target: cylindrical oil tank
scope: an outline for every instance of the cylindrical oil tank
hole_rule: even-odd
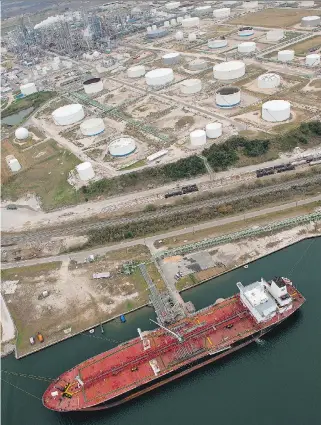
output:
[[[152,29],[154,32],[157,28],[157,25],[153,24],[155,25],[152,25]]]
[[[207,63],[205,60],[201,59],[195,59],[190,62],[188,66],[191,71],[201,71],[206,69],[207,67]]]
[[[226,39],[211,39],[209,40],[208,41],[208,47],[212,49],[221,48],[228,46],[226,45],[228,44]]]
[[[28,84],[21,85],[20,88],[21,93],[26,96],[30,95],[37,92],[38,91],[36,87],[35,83],[26,83]]]
[[[196,130],[190,133],[190,140],[191,146],[196,148],[199,147],[200,147],[206,144],[206,132],[203,130]]]
[[[170,28],[170,22],[169,21],[165,21],[164,23],[164,27],[168,28],[169,26]]]
[[[254,35],[254,31],[253,27],[247,26],[245,27],[243,27],[239,28],[238,33],[239,36],[242,37],[248,37]]]
[[[174,80],[174,74],[172,69],[170,68],[160,68],[148,72],[145,75],[146,82],[148,86],[156,87],[158,86],[162,86],[171,82]]]
[[[176,1],[178,2],[169,2],[165,4],[165,8],[168,10],[172,10],[176,9],[180,7],[180,1]]]
[[[152,27],[150,26],[148,26],[146,30],[148,34],[149,33],[152,31]]]
[[[179,41],[183,40],[184,39],[184,35],[182,31],[177,31],[175,35],[175,39]]]
[[[284,30],[282,29],[276,29],[274,30],[268,31],[266,34],[266,40],[269,41],[278,41],[284,38]]]
[[[248,9],[254,9],[258,7],[258,1],[244,1],[243,4],[243,8]]]
[[[18,160],[12,155],[8,155],[8,157],[6,157],[6,161],[10,170],[13,172],[16,172],[20,170],[21,168],[21,166]]]
[[[305,16],[307,17],[303,17],[301,21],[301,25],[304,27],[316,27],[321,24],[321,17],[319,16]]]
[[[136,144],[135,140],[129,137],[122,137],[120,138],[115,140],[110,143],[108,147],[109,153],[114,157],[124,157],[129,155],[135,151],[136,149]]]
[[[245,73],[245,63],[241,61],[226,61],[228,62],[223,62],[214,66],[213,68],[214,78],[218,80],[231,80],[236,79],[242,77]]]
[[[238,52],[243,54],[246,53],[250,53],[255,51],[256,49],[256,43],[254,42],[243,42],[238,45]]]
[[[266,121],[273,122],[281,122],[289,119],[291,114],[291,105],[288,101],[280,100],[272,100],[267,102],[262,105],[262,119]]]
[[[145,75],[146,71],[145,66],[143,65],[139,65],[135,66],[128,68],[127,73],[128,78],[138,78]]]
[[[197,36],[196,33],[190,33],[188,36],[188,41],[193,42],[197,40]]]
[[[222,108],[231,108],[240,104],[241,98],[241,91],[238,87],[226,86],[228,87],[223,87],[219,88],[216,92],[216,105]]]
[[[171,26],[173,26],[177,25],[177,22],[175,18],[173,18],[173,20],[172,18],[170,22]]]
[[[279,86],[281,82],[281,79],[279,75],[274,73],[267,73],[260,76],[259,76],[257,81],[258,83],[258,87],[264,89],[270,89],[275,88]]]
[[[193,94],[201,91],[202,87],[202,84],[200,79],[186,79],[188,80],[184,80],[180,85],[181,93],[184,94]]]
[[[177,16],[177,23],[181,23],[183,21],[183,17],[179,16],[178,18]]]
[[[212,139],[219,138],[222,134],[222,124],[218,122],[214,122],[216,123],[210,123],[206,125],[206,134],[208,138]]]
[[[22,127],[19,127],[15,132],[15,138],[19,140],[24,140],[28,138],[29,136],[29,132],[26,128]]]
[[[83,119],[85,115],[83,107],[81,104],[70,104],[61,107],[52,112],[52,116],[54,121],[56,125],[70,125],[75,123]]]
[[[193,12],[194,15],[198,16],[202,16],[207,14],[211,12],[212,10],[211,6],[209,5],[203,5],[205,6],[200,6],[195,8]]]
[[[191,17],[182,20],[182,26],[185,28],[198,27],[200,23],[200,19],[197,17]]]
[[[174,52],[166,54],[162,57],[164,65],[174,65],[178,63],[179,63],[180,59],[180,53],[176,52]]]
[[[309,8],[314,6],[315,5],[315,1],[311,0],[312,1],[308,0],[305,0],[300,3],[300,7],[307,7]]]
[[[152,29],[152,31],[148,33],[147,34],[147,38],[152,39],[160,38],[165,36],[168,35],[168,29],[164,27],[160,28]]]
[[[226,18],[230,16],[230,8],[220,8],[222,9],[217,9],[213,11],[213,14],[214,18]]]
[[[295,55],[295,54],[294,50],[283,50],[278,52],[278,61],[283,62],[289,62],[293,60]]]
[[[306,65],[311,67],[316,66],[320,64],[320,54],[309,54],[311,55],[307,55],[306,58],[305,63]]]
[[[83,84],[84,89],[86,94],[92,94],[97,93],[103,90],[103,84],[102,80],[98,77],[94,78],[91,78],[85,81]]]
[[[80,180],[85,181],[87,181],[95,177],[95,174],[92,166],[90,162],[85,162],[76,166],[76,167]]]
[[[97,135],[101,133],[105,130],[105,127],[103,119],[99,118],[92,118],[85,120],[80,126],[81,133],[86,136],[92,136]]]

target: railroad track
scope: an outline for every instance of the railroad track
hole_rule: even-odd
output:
[[[167,218],[181,212],[189,212],[196,211],[202,208],[211,207],[217,207],[224,204],[271,193],[273,192],[282,191],[296,187],[303,187],[308,184],[321,182],[321,175],[309,177],[305,177],[261,188],[247,190],[236,195],[231,195],[214,199],[199,201],[189,205],[182,205],[175,207],[164,208],[157,211],[143,213],[138,217],[128,217],[112,219],[105,219],[95,222],[76,223],[59,227],[34,230],[27,232],[4,234],[2,235],[1,246],[8,246],[23,242],[42,242],[48,240],[53,237],[59,237],[71,235],[81,235],[88,234],[89,231],[102,229],[108,227],[141,222],[154,219]]]

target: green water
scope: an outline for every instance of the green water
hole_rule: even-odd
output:
[[[2,123],[7,125],[12,126],[20,123],[26,117],[31,114],[31,113],[34,109],[34,107],[29,107],[31,108],[24,109],[16,113],[3,118],[1,119]]]
[[[307,300],[301,311],[263,338],[262,342],[255,343],[224,359],[119,407],[107,411],[60,414],[49,411],[42,407],[41,401],[3,382],[2,387],[2,425],[136,425],[140,424],[165,425],[237,424],[256,425],[312,425],[321,423],[321,367],[320,363],[321,355],[320,320],[321,304],[321,238],[307,240],[251,264],[248,269],[241,268],[184,293],[184,298],[193,302],[198,309],[213,302],[219,297],[227,297],[236,292],[236,281],[242,281],[245,285],[261,277],[271,278],[277,275],[290,276]],[[137,326],[144,330],[153,328],[148,318],[154,318],[153,309],[146,308],[128,316],[125,324],[115,322],[107,324],[103,336],[97,328],[94,338],[88,335],[81,335],[18,361],[12,355],[2,360],[2,369],[47,377],[55,377],[76,364],[111,347],[114,343],[98,338],[104,337],[124,341],[137,335]],[[44,382],[2,373],[3,379],[40,398],[47,384]]]

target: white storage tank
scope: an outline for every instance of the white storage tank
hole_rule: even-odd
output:
[[[24,140],[28,138],[29,136],[29,132],[26,128],[22,127],[20,127],[15,131],[15,135],[16,139],[20,140]]]
[[[96,78],[91,78],[85,81],[83,84],[84,89],[86,94],[92,94],[97,93],[103,90],[103,84],[102,80],[98,77]]]
[[[184,18],[180,16],[178,17],[177,18],[177,23],[181,23],[183,19]]]
[[[205,15],[206,14],[210,12],[211,12],[212,9],[210,5],[203,5],[205,6],[200,6],[195,8],[194,10],[194,14],[198,15],[199,16]]]
[[[152,31],[158,30],[157,29],[157,25],[153,24],[155,25],[152,25]]]
[[[212,40],[208,40],[208,47],[212,49],[221,48],[228,46],[226,45],[228,44],[226,39],[210,39]]]
[[[165,65],[174,65],[178,63],[179,63],[180,59],[180,53],[176,52],[172,52],[172,53],[165,54],[162,58]]]
[[[193,94],[201,91],[202,87],[202,84],[200,79],[186,79],[188,80],[184,80],[180,85],[181,93],[184,94]]]
[[[250,53],[255,51],[256,49],[256,43],[254,42],[243,42],[238,45],[238,52],[243,54],[246,53]]]
[[[190,33],[188,36],[188,41],[193,42],[197,40],[197,36],[196,33]]]
[[[95,177],[95,174],[92,166],[90,162],[85,162],[76,166],[76,167],[80,180],[85,181],[87,181]]]
[[[277,29],[269,31],[266,34],[266,40],[269,41],[278,41],[282,39],[283,39],[285,34],[283,29]]]
[[[86,120],[85,120],[80,126],[81,133],[86,136],[92,136],[97,135],[101,133],[105,130],[105,127],[103,119],[99,118],[90,118]]]
[[[192,60],[189,64],[189,69],[192,71],[201,71],[206,69],[207,67],[207,63],[205,60],[201,59],[194,59],[196,60]]]
[[[152,27],[150,26],[149,25],[146,29],[147,33],[153,32],[152,31]]]
[[[83,107],[81,104],[70,104],[61,107],[52,112],[52,116],[54,121],[56,125],[70,125],[75,123],[83,119],[85,115]]]
[[[217,90],[215,100],[216,98],[216,105],[222,108],[231,108],[240,104],[241,98],[241,90],[237,87],[228,86],[226,87],[222,87]]]
[[[239,36],[242,37],[248,37],[254,35],[254,31],[253,27],[249,26],[247,26],[239,28],[238,33]]]
[[[258,7],[258,1],[244,1],[243,4],[243,8],[248,9],[254,9]]]
[[[267,73],[260,76],[259,76],[257,81],[258,83],[258,87],[264,89],[270,89],[275,88],[279,86],[281,82],[281,79],[279,75],[274,73]]]
[[[303,17],[301,21],[301,25],[304,27],[316,27],[321,24],[321,17],[319,16],[305,16],[307,17]]]
[[[127,73],[128,78],[138,78],[145,75],[146,71],[145,66],[143,65],[139,65],[135,66],[128,68]]]
[[[35,83],[26,83],[28,84],[21,85],[20,88],[21,93],[26,96],[30,95],[37,92],[38,91],[36,87]]]
[[[312,66],[310,67],[316,66],[320,64],[320,54],[309,54],[311,55],[307,55],[306,58],[305,62],[307,66]]]
[[[293,60],[295,55],[295,54],[294,50],[283,50],[278,52],[278,61],[283,62],[289,62]]]
[[[179,41],[183,40],[184,39],[184,35],[182,31],[177,31],[175,35],[175,39]]]
[[[280,122],[285,121],[289,119],[291,115],[291,105],[288,101],[280,100],[272,100],[267,102],[262,105],[262,119],[266,121],[273,122]]]
[[[216,123],[210,123],[206,125],[206,134],[208,138],[212,139],[219,138],[222,134],[222,124],[218,122],[214,122]]]
[[[217,9],[213,11],[213,14],[214,18],[226,18],[230,16],[230,8],[220,8],[222,9]]]
[[[228,62],[223,62],[214,66],[213,68],[214,78],[218,80],[231,80],[236,79],[242,77],[245,73],[245,63],[241,61],[226,61]]]
[[[180,7],[180,2],[178,1],[176,2],[169,2],[165,4],[165,8],[168,10],[172,10],[176,9]]]
[[[200,23],[200,19],[197,17],[189,17],[191,18],[186,18],[182,20],[182,26],[185,28],[198,27]]]
[[[156,87],[158,86],[162,86],[171,82],[174,80],[174,74],[172,69],[170,68],[160,68],[148,72],[145,75],[146,82],[148,86]]]
[[[190,140],[191,146],[197,148],[202,146],[206,144],[206,132],[203,130],[196,130],[190,133]]]
[[[21,166],[18,160],[12,155],[8,155],[6,158],[6,161],[9,168],[12,172],[16,172],[20,170],[21,168]]]
[[[307,7],[309,8],[314,6],[315,5],[315,1],[311,0],[312,1],[308,0],[304,0],[306,1],[302,1],[299,6],[302,7]]]
[[[124,157],[129,155],[135,151],[136,149],[136,144],[135,140],[129,137],[122,137],[120,138],[115,140],[109,144],[108,149],[110,154],[114,157]]]
[[[172,18],[170,22],[171,26],[176,26],[177,24],[177,22],[175,18],[173,18],[173,20]]]
[[[164,27],[168,28],[169,26],[170,28],[170,22],[169,21],[165,21],[164,23]]]

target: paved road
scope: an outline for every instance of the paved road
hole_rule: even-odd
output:
[[[171,237],[175,237],[189,233],[214,227],[218,227],[227,224],[258,217],[271,213],[282,211],[299,206],[307,205],[314,202],[321,201],[321,195],[313,197],[268,208],[221,219],[216,219],[197,225],[187,227],[183,229],[179,229],[145,238],[141,238],[116,244],[79,252],[43,258],[39,258],[11,263],[2,263],[2,269],[5,269],[17,267],[28,266],[50,262],[59,261],[65,261],[74,260],[82,263],[89,255],[103,255],[111,251],[127,248],[140,244],[145,245],[150,249],[151,253],[157,252],[157,250],[154,246],[154,241],[165,239]]]
[[[53,237],[59,237],[68,235],[83,234],[88,234],[89,231],[102,229],[104,228],[127,224],[133,224],[139,222],[156,219],[164,218],[165,219],[176,214],[195,211],[196,213],[200,208],[211,207],[217,207],[224,204],[251,198],[255,196],[262,196],[277,191],[283,191],[298,186],[304,186],[309,183],[321,182],[321,174],[316,176],[304,177],[280,183],[265,187],[250,190],[246,189],[240,190],[237,194],[201,201],[187,205],[174,206],[160,209],[154,212],[148,212],[142,213],[138,216],[112,219],[104,219],[88,223],[75,223],[68,226],[49,228],[46,229],[21,233],[2,235],[1,245],[7,245],[17,243],[26,242],[45,241]]]

